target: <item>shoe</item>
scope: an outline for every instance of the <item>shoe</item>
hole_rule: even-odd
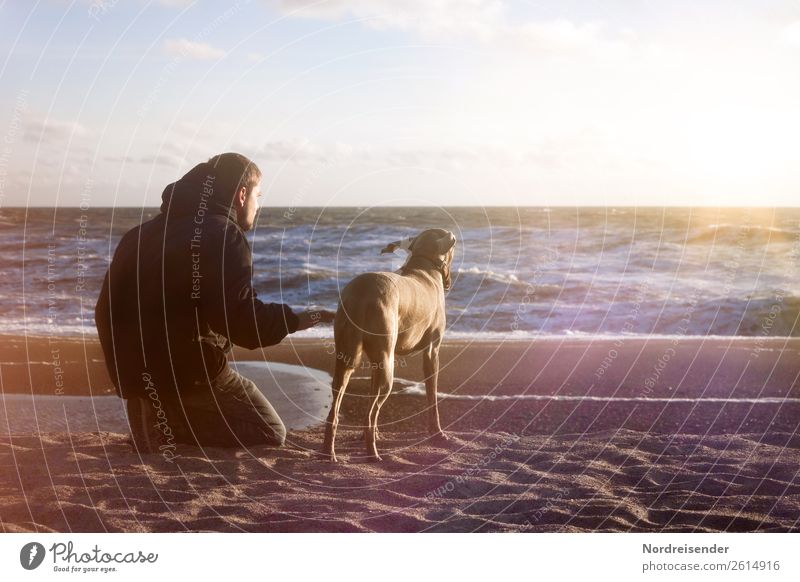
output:
[[[128,420],[131,431],[131,437],[134,448],[141,454],[160,453],[169,447],[174,448],[174,441],[169,443],[166,435],[159,425],[159,421],[154,407],[149,399],[135,398],[126,399],[126,404]]]

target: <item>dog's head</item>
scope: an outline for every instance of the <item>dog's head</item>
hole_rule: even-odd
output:
[[[399,248],[408,251],[411,257],[424,257],[432,262],[442,274],[445,291],[451,288],[451,266],[456,242],[456,238],[452,232],[442,229],[428,229],[416,236],[392,242],[382,249],[381,254],[392,253]]]

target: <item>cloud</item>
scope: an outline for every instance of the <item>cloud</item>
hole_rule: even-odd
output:
[[[185,159],[180,156],[169,154],[159,154],[157,155],[150,155],[140,158],[139,162],[143,164],[152,165],[158,165],[179,168],[183,167],[186,163]]]
[[[133,156],[113,155],[108,155],[103,158],[106,162],[117,164],[129,164],[136,163],[137,159]]]
[[[329,148],[314,144],[304,138],[271,141],[260,144],[244,141],[238,141],[231,144],[230,151],[240,152],[255,160],[261,161],[297,163],[324,163],[330,160],[331,156],[338,155],[334,149]]]
[[[192,143],[198,140],[208,140],[213,142],[230,133],[234,128],[234,124],[217,121],[205,121],[201,123],[193,120],[184,120],[175,122],[170,129],[170,135],[165,135],[165,143],[169,141],[186,141],[187,137],[191,139],[188,143]]]
[[[626,48],[624,39],[606,40],[602,34],[605,27],[599,23],[577,24],[565,19],[559,19],[553,21],[541,23],[529,23],[517,26],[506,27],[501,37],[503,42],[510,43],[513,48],[550,53],[567,53],[596,51],[601,49]]]
[[[415,34],[427,40],[435,41],[465,39],[493,45],[538,52],[574,52],[584,50],[591,51],[611,45],[618,48],[626,43],[623,37],[610,41],[603,38],[604,26],[598,22],[578,24],[566,19],[520,23],[511,20],[506,13],[505,4],[499,0],[406,0],[399,2],[395,0],[330,0],[323,2],[316,0],[266,0],[281,12],[295,17],[338,21],[347,18],[360,19],[365,27],[380,30],[395,30]]]
[[[330,144],[313,143],[303,138],[292,140],[266,142],[260,145],[242,142],[234,143],[231,150],[243,152],[258,163],[265,162],[295,164],[362,164],[378,167],[403,167],[436,168],[442,170],[467,170],[482,166],[496,169],[529,166],[552,170],[576,165],[584,158],[592,159],[603,149],[604,137],[596,131],[585,130],[576,134],[544,139],[524,147],[513,147],[502,144],[484,144],[470,145],[446,144],[439,146],[424,145],[401,147],[378,147],[368,144],[349,144],[341,142]]]
[[[164,43],[163,47],[166,54],[173,57],[197,60],[214,60],[222,58],[226,55],[226,51],[210,45],[206,43],[196,42],[183,38],[178,39],[167,39]]]
[[[50,143],[64,141],[76,137],[81,137],[86,136],[89,132],[85,127],[77,122],[69,121],[63,121],[50,118],[34,118],[26,122],[24,139],[29,142],[44,143]]]
[[[780,34],[780,42],[787,46],[796,47],[800,47],[800,20],[799,20],[783,28]]]
[[[188,6],[194,4],[196,0],[157,0],[157,4],[170,8],[183,8]]]
[[[475,36],[482,37],[487,34],[496,26],[502,14],[503,4],[497,0],[405,0],[400,2],[391,0],[331,0],[324,2],[313,0],[271,0],[280,11],[297,17],[330,20],[338,20],[348,17],[363,19],[366,26],[377,29],[392,29],[418,33],[425,37],[434,38],[461,36]]]

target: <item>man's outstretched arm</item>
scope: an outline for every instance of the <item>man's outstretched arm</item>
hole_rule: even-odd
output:
[[[201,255],[200,260],[202,278],[200,295],[203,312],[213,330],[226,336],[235,344],[250,349],[277,344],[289,334],[332,319],[332,314],[321,311],[294,313],[287,304],[265,303],[261,301],[252,285],[251,253],[246,241],[236,230],[229,229],[225,239],[205,247],[205,257]],[[208,278],[204,266],[208,265]]]

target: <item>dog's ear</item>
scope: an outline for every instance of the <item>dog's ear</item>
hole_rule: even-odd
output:
[[[380,254],[392,253],[399,248],[408,251],[410,251],[415,238],[416,237],[408,237],[408,238],[395,241],[389,244],[381,250]]]
[[[445,291],[449,291],[451,287],[452,283],[451,272],[449,264],[445,263],[443,267],[443,286]]]
[[[402,241],[398,240],[388,244],[387,246],[383,248],[380,252],[381,256],[382,254],[393,253],[398,247],[399,249]]]
[[[444,255],[456,244],[456,239],[454,235],[449,231],[447,234],[441,237],[437,241],[437,250],[440,255]]]

